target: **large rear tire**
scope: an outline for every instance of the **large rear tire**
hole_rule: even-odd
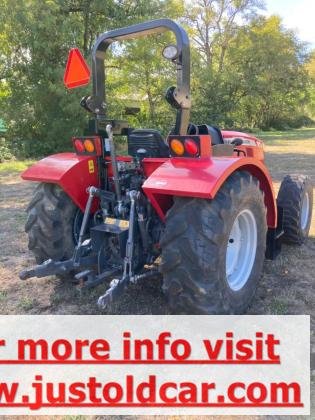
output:
[[[69,259],[72,256],[77,239],[77,234],[80,227],[81,211],[72,201],[68,195],[58,186],[54,184],[42,183],[36,187],[33,198],[27,208],[27,218],[25,230],[28,235],[28,246],[34,255],[37,263],[39,264],[48,259],[57,261]]]
[[[313,196],[313,191],[311,181],[309,177],[304,175],[287,175],[283,180],[281,184],[277,199],[278,205],[283,208],[283,224],[284,234],[283,238],[286,242],[300,245],[307,239],[310,228],[312,218]]]
[[[160,269],[164,277],[163,289],[168,299],[171,309],[176,313],[199,313],[203,314],[242,313],[247,309],[254,295],[262,270],[265,255],[267,226],[266,221],[266,211],[263,195],[256,179],[246,172],[237,172],[230,176],[218,192],[213,200],[174,197],[174,204],[167,214],[166,227],[161,240],[162,252],[162,261]]]

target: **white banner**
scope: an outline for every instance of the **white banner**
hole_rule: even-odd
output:
[[[217,414],[254,415],[306,415],[310,413],[310,316],[55,316],[0,316],[0,415],[50,415],[79,414],[136,415],[141,414],[168,415],[213,415]]]

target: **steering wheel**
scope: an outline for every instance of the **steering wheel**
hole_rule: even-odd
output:
[[[187,134],[190,135],[197,135],[199,134],[199,130],[198,126],[192,123],[189,123],[187,130]]]

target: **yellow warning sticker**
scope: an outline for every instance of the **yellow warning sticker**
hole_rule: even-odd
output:
[[[120,228],[123,229],[125,229],[129,228],[129,221],[127,220],[118,219],[107,217],[106,216],[105,221],[104,219],[105,224],[115,225]]]
[[[117,220],[117,219],[112,218],[108,217],[106,217],[105,222],[107,224],[116,224]]]
[[[129,228],[129,221],[127,220],[120,220],[119,223],[119,227],[122,228]]]
[[[94,165],[94,161],[92,160],[88,160],[88,165],[89,173],[94,173],[95,171]]]

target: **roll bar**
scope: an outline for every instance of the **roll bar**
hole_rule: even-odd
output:
[[[186,32],[180,25],[169,19],[158,19],[117,29],[104,33],[98,37],[92,51],[93,95],[102,103],[105,99],[105,72],[104,63],[106,51],[112,42],[123,40],[132,39],[146,36],[152,34],[170,31],[175,34],[178,52],[176,60],[177,70],[177,86],[174,92],[174,97],[179,106],[177,113],[175,128],[175,134],[183,135],[187,133],[187,129],[189,121],[191,104],[190,91],[190,51],[189,40]],[[105,114],[105,106],[101,106],[98,111],[98,115]]]

